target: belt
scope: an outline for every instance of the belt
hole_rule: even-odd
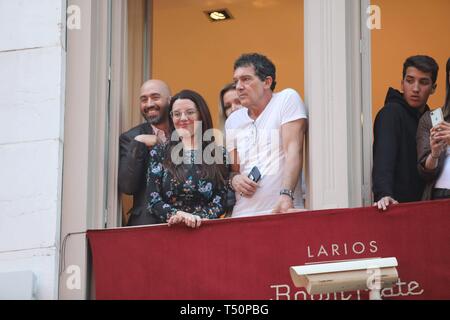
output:
[[[441,199],[450,198],[450,189],[444,189],[434,188],[432,194],[432,198],[435,199]]]

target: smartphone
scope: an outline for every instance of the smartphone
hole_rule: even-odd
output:
[[[433,128],[434,127],[440,123],[443,122],[443,115],[441,107],[436,109],[430,112],[430,115]]]
[[[248,176],[251,180],[257,183],[261,178],[261,174],[259,170],[256,166],[254,166]]]

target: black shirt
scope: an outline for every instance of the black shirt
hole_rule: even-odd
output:
[[[119,191],[128,195],[133,195],[133,206],[131,210],[131,214],[127,226],[134,226],[164,223],[155,216],[151,214],[147,208],[146,193],[146,176],[149,160],[149,149],[145,144],[137,141],[134,138],[139,135],[146,134],[154,134],[151,124],[143,123],[122,134],[119,139],[120,145],[120,155],[118,181]]]
[[[372,189],[374,194],[375,202],[386,196],[390,196],[400,202],[411,202],[420,200],[424,189],[424,183],[418,173],[417,166],[416,134],[418,123],[422,113],[408,104],[401,93],[393,88],[389,88],[384,106],[377,114],[374,125],[373,166],[372,176],[373,184]],[[427,106],[425,111],[430,110]]]

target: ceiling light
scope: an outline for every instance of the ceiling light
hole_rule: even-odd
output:
[[[232,17],[228,9],[221,9],[217,10],[205,11],[205,13],[208,17],[210,21],[215,22],[228,20],[233,18]]]

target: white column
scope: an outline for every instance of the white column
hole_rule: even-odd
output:
[[[34,299],[56,299],[58,284],[59,239],[61,208],[61,186],[62,164],[65,70],[65,0],[24,0],[20,1],[0,0],[0,171],[0,274],[28,274],[37,281],[27,281],[16,294],[21,297],[28,289],[24,287],[35,283]],[[0,286],[0,295],[7,298],[12,291]]]
[[[304,0],[305,38],[305,101],[309,109],[308,170],[308,207],[314,209],[341,208],[361,205],[361,170],[362,162],[361,139],[361,58],[359,52],[360,14],[360,0]]]
[[[59,296],[60,300],[89,299],[92,291],[91,276],[85,232],[89,229],[104,228],[106,220],[106,207],[108,148],[108,102],[110,38],[109,40],[110,1],[70,0],[67,4],[81,8],[81,29],[68,30],[67,37],[68,48],[67,61],[67,82],[66,105],[63,188],[64,195],[62,205],[61,240],[66,239],[60,278]]]

